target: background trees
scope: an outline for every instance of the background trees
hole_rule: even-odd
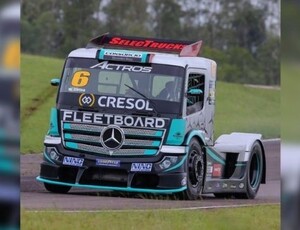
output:
[[[279,43],[280,39],[279,32],[279,0],[261,1],[253,5],[249,0],[159,0],[91,0],[87,1],[81,0],[23,0],[22,5],[22,46],[23,52],[50,56],[65,57],[73,48],[84,47],[90,38],[107,32],[118,34],[176,39],[189,40],[195,41],[201,39],[205,42],[201,55],[216,60],[219,66],[218,78],[221,80],[245,83],[276,85],[280,84],[279,61]]]

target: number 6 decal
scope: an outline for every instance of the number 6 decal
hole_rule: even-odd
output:
[[[83,87],[87,85],[89,80],[90,74],[91,76],[90,72],[86,71],[78,71],[74,73],[71,84],[73,85],[71,86],[78,87]]]

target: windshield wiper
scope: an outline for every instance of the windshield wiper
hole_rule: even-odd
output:
[[[156,116],[160,116],[160,115],[157,110],[156,105],[153,100],[149,98],[142,93],[137,90],[134,88],[126,84],[124,84],[124,85],[141,96],[149,101],[153,106],[154,111],[156,114]]]

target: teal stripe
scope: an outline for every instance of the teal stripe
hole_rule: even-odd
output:
[[[57,109],[55,108],[51,108],[50,117],[50,129],[49,127],[48,135],[55,136],[59,136],[58,127],[58,123],[57,118],[58,120],[57,113]]]
[[[155,133],[155,137],[160,137],[164,134],[163,133],[162,131],[158,131]]]
[[[187,157],[187,155],[184,157],[183,158],[179,163],[172,167],[162,172],[168,172],[176,169],[182,166],[185,161]]]
[[[71,124],[69,123],[64,123],[63,126],[64,129],[66,129],[70,130],[71,128]]]
[[[74,149],[78,149],[78,147],[77,143],[71,142],[66,142],[66,147],[68,147]]]
[[[155,155],[157,152],[157,150],[145,150],[144,153],[144,155]]]
[[[67,133],[63,136],[67,139],[72,139],[72,135],[68,133]]]
[[[98,59],[99,58],[100,59],[104,59],[104,51],[106,50],[102,49],[101,49],[99,53]]]
[[[144,52],[133,51],[123,50],[107,49],[101,49],[98,56],[98,59],[100,59],[104,60],[104,53],[107,51],[123,53],[137,54],[141,54],[142,56],[140,60],[141,63],[146,63],[147,59],[148,53]]]
[[[183,119],[173,119],[170,128],[169,133],[168,135],[166,144],[171,145],[182,145],[183,141],[184,141],[185,133],[186,121]]]
[[[0,153],[1,157],[3,154],[5,156],[6,155],[8,151],[7,152],[6,148],[3,147],[5,146],[0,146]]]
[[[246,166],[246,163],[236,163],[235,166],[238,167]]]
[[[142,56],[141,62],[144,63],[146,63],[148,53],[147,55],[147,53],[143,53]]]
[[[0,161],[0,171],[3,172],[7,172],[11,173],[12,172],[16,172],[18,170],[16,166],[16,164],[14,164],[14,160],[6,159],[1,158]]]
[[[180,192],[186,190],[187,188],[186,186],[175,189],[146,189],[127,187],[126,188],[120,187],[103,186],[89,185],[84,185],[76,183],[76,184],[62,182],[54,181],[46,179],[39,177],[37,177],[36,180],[41,182],[45,182],[51,184],[63,185],[68,186],[83,188],[105,190],[112,190],[117,191],[134,192],[149,193],[166,194],[170,194]]]
[[[207,148],[206,149],[208,154],[216,161],[224,165],[225,165],[225,161],[215,154],[211,149]]]
[[[194,130],[190,132],[185,142],[185,145],[189,145],[190,142],[193,137],[199,137],[202,141],[204,144],[205,145],[206,145],[205,136],[204,138],[203,132],[202,132],[198,130]]]
[[[160,141],[153,141],[152,144],[153,147],[157,147],[160,146]]]

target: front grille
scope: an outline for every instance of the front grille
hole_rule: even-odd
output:
[[[152,155],[156,155],[162,144],[163,138],[166,131],[162,129],[158,129],[132,128],[127,127],[121,128],[123,130],[125,139],[123,144],[120,149],[110,151],[103,146],[100,141],[100,137],[101,133],[107,126],[94,125],[77,123],[66,122],[62,122],[62,134],[64,147],[71,150],[75,151],[88,153],[94,155],[102,155],[125,156],[135,156]]]
[[[128,175],[127,171],[125,170],[115,169],[95,168],[92,167],[86,170],[85,170],[79,182],[80,184],[95,185],[106,186],[110,186],[127,187]]]

